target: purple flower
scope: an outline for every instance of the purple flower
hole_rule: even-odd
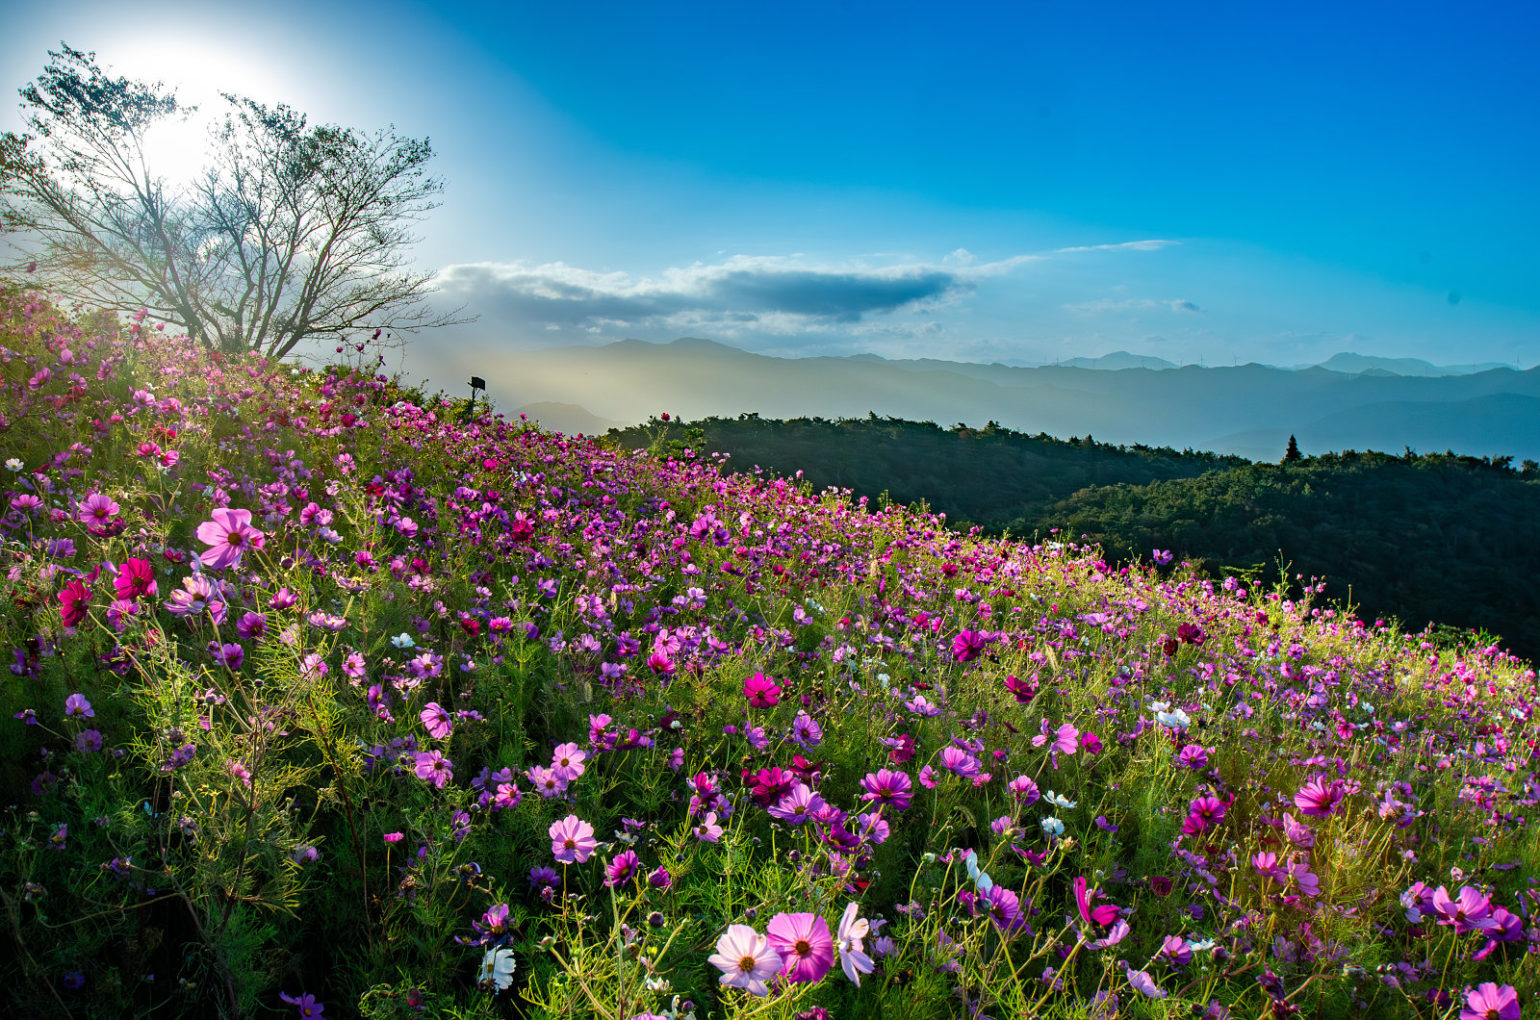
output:
[[[75,718],[79,717],[88,718],[94,717],[94,711],[89,701],[81,693],[74,693],[67,698],[65,704],[65,718]]]
[[[95,729],[85,729],[77,737],[75,743],[76,749],[84,753],[94,753],[101,750],[103,743],[102,735]]]
[[[892,805],[895,809],[902,811],[908,808],[912,800],[912,781],[906,773],[884,769],[869,774],[861,781],[864,789],[863,800],[876,802],[880,806]]]
[[[443,789],[453,777],[452,768],[453,763],[437,749],[417,754],[414,760],[414,770],[417,777],[429,782],[437,789]]]
[[[797,716],[792,725],[791,734],[791,739],[804,749],[810,749],[819,745],[823,736],[821,728],[817,722],[805,712],[799,711]]]
[[[1440,925],[1452,925],[1457,935],[1476,930],[1486,930],[1492,926],[1489,917],[1491,910],[1491,899],[1472,886],[1462,886],[1457,898],[1452,898],[1444,886],[1439,886],[1433,894],[1432,903]]]
[[[311,993],[296,997],[280,991],[280,999],[286,1003],[296,1006],[300,1017],[305,1018],[319,1018],[323,1016],[324,1007]]]
[[[799,783],[776,804],[767,810],[771,816],[794,825],[800,825],[825,806],[824,799],[805,784]]]
[[[953,639],[951,646],[951,653],[955,662],[964,663],[972,661],[980,657],[988,643],[988,636],[983,632],[964,629]]]
[[[1159,999],[1167,997],[1168,993],[1159,987],[1149,974],[1143,971],[1130,970],[1127,974],[1130,985],[1136,990],[1147,997]]]

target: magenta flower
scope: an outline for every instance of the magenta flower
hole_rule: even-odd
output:
[[[452,764],[438,749],[417,754],[414,760],[414,769],[417,777],[431,783],[437,789],[443,789],[453,777]]]
[[[99,528],[106,527],[120,512],[120,506],[110,497],[100,493],[91,493],[78,506],[78,520],[85,524]]]
[[[988,643],[987,635],[983,632],[964,629],[953,639],[951,646],[951,652],[955,662],[964,663],[972,661],[980,657]]]
[[[1489,917],[1491,910],[1491,899],[1472,886],[1462,886],[1457,898],[1452,898],[1444,886],[1439,886],[1432,895],[1432,904],[1440,925],[1452,925],[1456,933],[1461,934],[1476,930],[1486,930],[1492,926]]]
[[[1008,933],[1024,926],[1025,921],[1022,915],[1019,897],[1011,890],[999,884],[992,884],[982,899],[994,923],[1000,931]]]
[[[556,860],[565,863],[583,864],[599,845],[595,839],[593,826],[574,815],[568,815],[567,817],[552,823],[548,830],[552,843],[552,851]]]
[[[1322,776],[1314,776],[1295,794],[1294,803],[1306,815],[1321,817],[1333,815],[1344,798],[1344,791],[1340,781],[1327,782]]]
[[[202,564],[212,569],[222,569],[238,565],[243,554],[248,548],[262,549],[266,534],[250,526],[252,512],[242,509],[216,508],[211,513],[213,520],[200,524],[195,534],[198,540],[212,547],[201,555]]]
[[[114,580],[114,584],[118,599],[124,601],[134,601],[145,596],[153,596],[158,592],[152,565],[146,560],[138,558],[130,558],[121,565]]]
[[[874,801],[880,806],[891,805],[899,811],[907,810],[912,800],[912,781],[906,773],[899,771],[885,769],[869,774],[861,781],[864,789],[863,800]]]
[[[757,672],[744,680],[743,692],[752,707],[773,708],[778,704],[783,688],[772,678]]]
[[[1092,908],[1091,903],[1098,894],[1095,890],[1089,890],[1087,881],[1083,876],[1076,878],[1073,884],[1077,908],[1084,923],[1106,927],[1119,917],[1118,908],[1108,903]]]
[[[821,916],[810,913],[779,913],[767,924],[767,938],[770,945],[783,959],[782,975],[789,981],[795,983],[815,983],[823,978],[832,967],[835,956],[834,942],[826,922]]]
[[[430,702],[419,712],[419,717],[432,739],[444,739],[450,736],[453,730],[453,721],[450,713],[436,702]]]
[[[1521,1014],[1515,987],[1507,985],[1500,986],[1487,981],[1474,989],[1466,988],[1466,1004],[1461,1011],[1460,1020],[1520,1020]]]
[[[1178,935],[1164,937],[1159,953],[1170,963],[1175,966],[1184,966],[1192,961],[1192,951],[1185,939]]]
[[[940,751],[940,765],[961,778],[972,780],[981,773],[981,763],[968,752],[954,746],[948,746]]]
[[[723,971],[720,985],[743,988],[756,996],[768,995],[767,982],[781,970],[783,963],[781,956],[769,946],[768,940],[748,925],[734,924],[718,940],[716,953],[709,957],[709,962]]]
[[[618,886],[640,870],[639,858],[634,851],[628,849],[615,857],[606,867],[606,876],[605,885],[611,887]]]
[[[76,627],[86,618],[91,597],[91,591],[78,580],[70,580],[58,597],[62,623],[67,628]]]

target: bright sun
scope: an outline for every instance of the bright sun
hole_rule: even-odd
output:
[[[176,188],[184,188],[198,178],[207,161],[210,128],[226,107],[222,91],[253,98],[265,103],[284,102],[304,110],[303,97],[291,94],[294,79],[283,74],[279,69],[229,49],[209,45],[204,39],[170,39],[160,37],[149,43],[124,47],[121,52],[99,54],[100,62],[108,73],[148,82],[160,81],[175,92],[180,104],[198,108],[189,117],[165,120],[151,129],[144,139],[145,157],[150,170]]]

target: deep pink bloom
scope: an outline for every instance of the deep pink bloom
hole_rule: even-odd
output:
[[[552,823],[548,830],[552,843],[552,853],[559,862],[580,864],[584,863],[598,846],[592,825],[580,819],[574,814]]]
[[[1084,922],[1105,927],[1118,918],[1119,912],[1115,905],[1105,904],[1092,908],[1090,904],[1097,894],[1095,890],[1088,890],[1087,880],[1083,877],[1077,877],[1074,882],[1074,892],[1078,910]]]
[[[606,876],[605,885],[611,887],[618,886],[640,870],[639,858],[634,851],[628,849],[615,857],[606,867]]]
[[[252,512],[242,509],[216,508],[211,513],[212,520],[200,524],[196,532],[198,540],[213,547],[201,555],[202,564],[212,569],[221,569],[238,565],[246,548],[261,549],[265,540],[265,533],[250,526]]]
[[[1217,798],[1209,796],[1203,796],[1194,799],[1190,804],[1189,814],[1182,827],[1182,831],[1188,835],[1196,835],[1219,823],[1224,818],[1227,808],[1226,804]]]
[[[815,983],[823,978],[832,967],[835,956],[834,942],[826,922],[821,916],[810,913],[779,913],[767,924],[767,937],[769,944],[783,959],[782,973],[788,981],[795,983]]]
[[[1306,815],[1322,817],[1332,815],[1344,799],[1344,791],[1340,781],[1326,781],[1322,776],[1314,776],[1295,794],[1294,803]]]
[[[130,558],[120,566],[114,582],[117,598],[124,601],[133,601],[145,596],[153,596],[158,592],[152,565],[146,560],[138,558]]]
[[[64,627],[76,627],[86,618],[91,597],[91,591],[78,580],[70,580],[59,595],[61,619]]]
[[[1520,1020],[1521,1013],[1515,987],[1507,985],[1499,986],[1488,981],[1474,989],[1466,988],[1466,1004],[1461,1011],[1460,1020]]]
[[[742,988],[757,996],[765,996],[768,992],[767,982],[781,970],[783,963],[781,956],[771,948],[766,937],[757,933],[749,925],[733,924],[719,939],[716,946],[717,952],[709,958],[709,962],[724,972],[719,983],[725,986]]]
[[[773,679],[758,671],[744,680],[743,692],[752,707],[771,708],[778,704],[783,688]]]
[[[987,635],[983,632],[963,629],[953,640],[951,646],[951,652],[955,662],[964,663],[977,659],[983,652],[988,642]]]
[[[1056,729],[1055,738],[1052,747],[1053,751],[1064,754],[1072,754],[1078,749],[1080,733],[1076,727],[1068,723],[1064,723]]]

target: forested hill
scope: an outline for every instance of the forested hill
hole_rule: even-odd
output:
[[[1091,436],[1060,440],[1044,434],[1026,435],[991,423],[981,430],[871,415],[863,419],[800,418],[782,421],[747,414],[736,419],[712,417],[690,423],[670,422],[610,431],[623,447],[646,446],[659,439],[688,442],[698,433],[711,451],[729,451],[733,470],[751,470],[756,464],[786,475],[801,470],[815,487],[838,486],[875,498],[884,494],[899,504],[923,500],[955,523],[1003,524],[1031,508],[1046,507],[1088,486],[1141,485],[1159,480],[1196,477],[1216,469],[1248,465],[1244,458],[1144,446],[1122,446],[1096,442]]]
[[[1501,637],[1503,646],[1540,661],[1540,601],[1532,581],[1540,572],[1540,469],[1530,460],[1516,471],[1507,458],[1347,452],[1271,465],[1196,452],[1027,435],[993,426],[978,430],[885,418],[770,420],[749,416],[612,431],[624,447],[676,441],[729,453],[735,470],[801,471],[813,487],[836,485],[873,498],[886,494],[897,503],[923,500],[953,521],[1020,536],[1047,535],[1052,529],[1100,542],[1110,559],[1146,558],[1158,547],[1215,572],[1242,572],[1271,581],[1285,564],[1291,574],[1325,577],[1331,598],[1352,601],[1365,618],[1394,617],[1414,631],[1431,622],[1458,629],[1478,629]]]

